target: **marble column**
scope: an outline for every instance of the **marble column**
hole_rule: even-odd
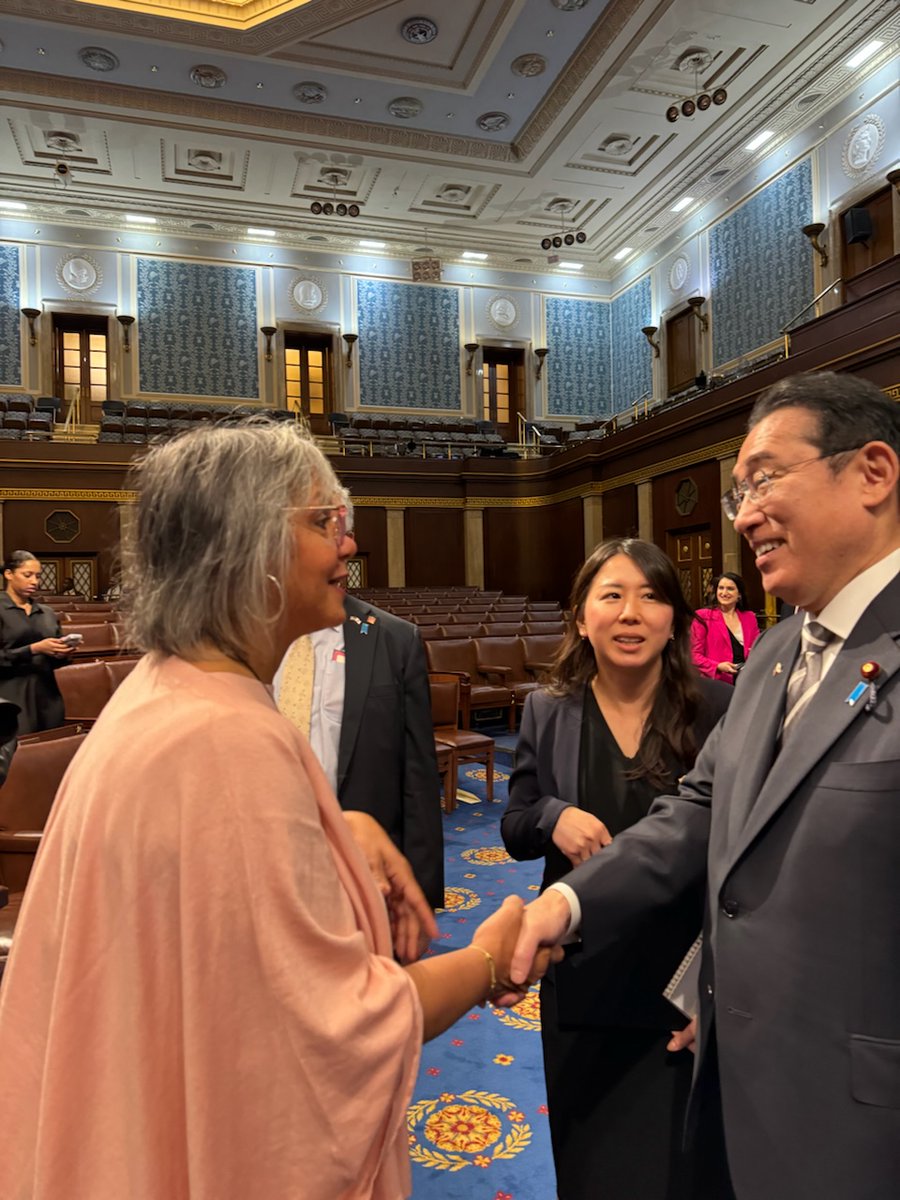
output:
[[[601,495],[590,495],[583,498],[584,553],[585,559],[589,556],[595,547],[603,538],[603,508]]]
[[[722,510],[721,517],[722,571],[740,574],[741,564],[740,537],[736,531],[733,523]],[[727,491],[733,484],[732,473],[736,463],[736,456],[732,455],[725,458],[719,459],[720,481],[720,493]]]
[[[637,484],[638,529],[640,538],[653,542],[653,536],[652,480]]]

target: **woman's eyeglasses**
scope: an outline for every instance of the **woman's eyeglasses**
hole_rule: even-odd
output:
[[[315,506],[308,506],[292,507],[289,512],[316,512],[320,514],[320,518],[314,522],[314,527],[326,537],[330,536],[339,547],[348,533],[347,524],[348,509],[346,505],[319,505]]]

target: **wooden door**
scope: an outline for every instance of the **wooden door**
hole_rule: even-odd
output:
[[[518,415],[524,412],[524,349],[507,349],[485,346],[483,350],[482,419],[493,423],[498,433],[508,442],[518,442]]]
[[[692,385],[699,372],[698,359],[698,331],[700,324],[691,310],[688,309],[675,315],[666,322],[666,340],[667,394],[671,396]]]
[[[109,367],[108,322],[106,317],[77,314],[53,314],[53,393],[67,403],[59,419],[64,419],[74,409],[74,419],[79,423],[99,423],[102,415],[102,403],[109,398]]]
[[[301,415],[308,421],[312,433],[327,436],[331,431],[328,418],[334,407],[334,354],[331,336],[288,331],[285,335],[284,361],[286,408]]]
[[[712,539],[709,525],[692,530],[667,533],[667,552],[676,566],[683,593],[689,605],[694,609],[706,606],[711,600],[710,594],[714,573],[712,558]]]

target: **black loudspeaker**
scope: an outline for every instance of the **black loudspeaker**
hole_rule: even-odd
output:
[[[873,232],[873,225],[871,215],[867,208],[859,207],[852,207],[844,215],[845,240],[848,245],[859,243],[867,243],[871,240]]]

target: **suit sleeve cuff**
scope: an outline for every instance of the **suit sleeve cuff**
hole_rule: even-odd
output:
[[[562,944],[574,942],[580,939],[581,911],[580,901],[574,890],[564,882],[559,881],[550,885],[547,890],[554,890],[560,893],[566,901],[570,910],[570,921]]]

